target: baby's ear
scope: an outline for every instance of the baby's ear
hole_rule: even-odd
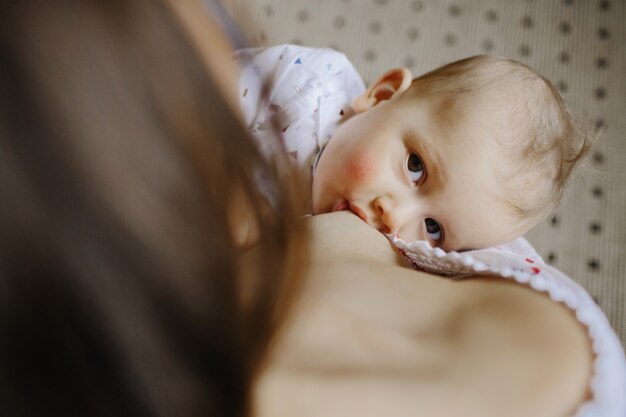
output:
[[[406,68],[396,68],[388,71],[380,77],[361,95],[355,98],[352,103],[353,108],[356,113],[360,113],[369,110],[380,102],[398,97],[408,89],[412,81],[412,73]]]

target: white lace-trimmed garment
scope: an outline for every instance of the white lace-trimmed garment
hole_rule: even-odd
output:
[[[242,74],[239,83],[239,97],[248,131],[266,158],[278,151],[286,151],[305,178],[311,180],[313,167],[320,153],[345,115],[351,114],[351,101],[365,90],[363,81],[345,55],[329,49],[319,49],[288,45],[240,50],[236,55],[242,68]],[[515,281],[547,294],[557,302],[562,302],[576,314],[577,319],[587,327],[595,355],[594,374],[589,385],[594,397],[577,410],[576,417],[626,417],[626,364],[623,348],[605,316],[585,290],[558,270],[547,265],[524,238],[519,238],[508,244],[492,248],[461,253],[447,253],[422,241],[407,243],[395,236],[389,236],[390,240],[415,268],[456,279],[461,279],[478,273]],[[282,131],[284,149],[274,149],[276,138],[274,133],[277,128]]]
[[[461,279],[478,274],[512,280],[548,295],[555,301],[563,303],[574,312],[577,319],[586,326],[595,356],[590,387],[592,398],[580,406],[574,417],[626,417],[626,361],[623,348],[604,314],[585,290],[560,271],[544,263],[525,239],[519,238],[510,244],[487,249],[464,252],[446,252],[438,248],[433,248],[425,241],[405,242],[396,236],[390,235],[388,237],[394,245],[409,261],[414,268],[456,279]]]

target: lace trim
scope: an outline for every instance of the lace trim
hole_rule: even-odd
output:
[[[460,279],[477,274],[500,277],[514,280],[519,283],[548,294],[553,300],[564,304],[575,313],[577,319],[587,327],[595,357],[593,365],[593,375],[589,387],[593,395],[591,399],[579,406],[574,417],[626,417],[626,361],[623,348],[604,314],[584,289],[560,271],[538,260],[499,250],[494,248],[461,253],[455,252],[446,252],[439,248],[433,248],[425,241],[406,242],[395,235],[386,236],[415,269],[434,273],[455,279]]]

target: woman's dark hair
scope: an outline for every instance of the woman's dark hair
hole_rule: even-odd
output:
[[[248,413],[250,383],[287,302],[289,268],[286,263],[296,239],[291,231],[295,214],[287,192],[277,193],[271,214],[255,220],[262,231],[254,297],[244,305],[241,300],[243,283],[238,270],[239,252],[233,242],[228,207],[242,191],[256,213],[266,203],[257,190],[259,174],[281,187],[273,168],[264,164],[165,4],[156,0],[59,0],[51,1],[5,1],[0,3],[0,409],[5,416],[239,416]]]

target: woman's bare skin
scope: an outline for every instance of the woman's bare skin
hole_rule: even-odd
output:
[[[261,416],[441,416],[567,416],[586,398],[591,374],[592,352],[584,329],[567,308],[528,288],[502,280],[483,278],[454,281],[406,268],[384,236],[369,227],[354,215],[341,212],[305,219],[311,231],[311,265],[306,277],[303,292],[273,350],[273,354],[259,380],[256,391],[257,414]]]

